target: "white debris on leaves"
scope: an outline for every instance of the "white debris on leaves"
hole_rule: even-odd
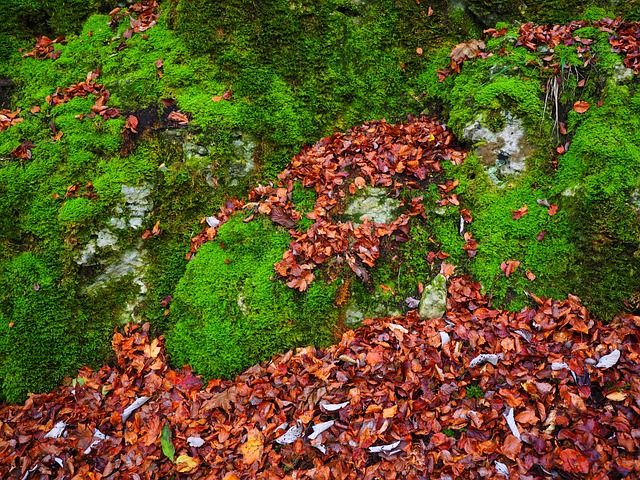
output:
[[[302,424],[298,421],[295,425],[291,426],[286,432],[275,440],[278,443],[284,445],[294,443],[297,439],[301,437],[303,430]]]
[[[395,449],[400,445],[401,441],[399,440],[390,444],[377,446],[373,446],[368,448],[369,452],[374,453],[385,453],[390,455],[399,451]]]
[[[93,433],[93,437],[94,439],[87,449],[84,452],[85,455],[88,455],[91,451],[91,449],[95,447],[103,440],[107,439],[108,437],[99,430],[96,428]]]
[[[193,447],[198,448],[205,444],[205,440],[198,436],[192,436],[187,438],[186,442],[189,446]]]
[[[521,441],[521,436],[514,418],[514,412],[513,408],[509,407],[503,415],[504,416],[511,431],[514,437]]]
[[[490,363],[494,366],[496,366],[499,360],[503,358],[503,356],[500,352],[500,354],[481,354],[472,359],[469,365],[469,368],[472,368],[478,365],[481,365],[485,363]]]
[[[325,410],[329,412],[337,411],[343,408],[348,405],[349,405],[349,401],[337,404],[324,403],[320,403],[320,406]]]
[[[600,358],[600,359],[596,365],[596,368],[601,368],[605,369],[613,366],[619,361],[621,354],[620,350],[616,349],[611,352],[611,353]]]
[[[140,407],[150,399],[150,397],[142,396],[137,399],[128,407],[123,411],[122,416],[122,423],[124,424],[129,417],[134,411]]]
[[[67,425],[65,421],[60,421],[55,424],[55,426],[43,437],[46,438],[57,438],[61,437]]]
[[[316,439],[319,435],[330,428],[336,422],[333,420],[332,420],[320,423],[313,426],[313,431],[312,433],[308,435],[308,440],[312,440]]]
[[[440,337],[441,341],[441,345],[443,346],[450,342],[450,337],[448,333],[446,332],[439,332]]]
[[[507,476],[505,477],[509,478],[509,470],[507,466],[505,464],[495,460],[494,464],[495,468],[497,474]]]

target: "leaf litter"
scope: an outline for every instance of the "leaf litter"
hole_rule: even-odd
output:
[[[495,475],[522,479],[637,477],[640,473],[640,317],[622,314],[607,326],[592,318],[574,295],[561,301],[536,299],[536,305],[516,313],[491,309],[478,284],[463,275],[449,280],[446,315],[426,322],[413,311],[401,317],[364,320],[362,328],[345,332],[340,343],[323,350],[308,346],[280,355],[230,380],[214,379],[205,384],[187,368],[175,370],[168,366],[162,337],[149,338],[149,325],[125,327],[112,338],[117,362],[96,371],[83,367],[75,381],[48,394],[31,395],[24,406],[0,407],[0,477],[5,478],[129,478],[156,479],[188,474],[189,478],[242,479],[451,478],[485,478]],[[123,413],[135,403],[139,404],[124,424]],[[469,397],[470,385],[483,393]],[[376,361],[369,361],[371,351],[376,351]],[[56,439],[50,432],[63,430]]]

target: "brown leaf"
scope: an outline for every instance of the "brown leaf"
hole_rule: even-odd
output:
[[[158,59],[157,61],[156,59],[155,65],[157,69],[162,69],[163,67],[163,61],[162,59]]]
[[[521,262],[517,260],[509,260],[507,261],[502,263],[500,267],[503,272],[504,272],[506,277],[508,278],[519,266]]]
[[[576,101],[573,106],[573,110],[580,114],[584,113],[590,108],[590,104],[588,102],[582,101]]]
[[[522,448],[522,442],[512,435],[508,434],[505,438],[500,450],[504,455],[512,460],[516,460],[516,459]]]
[[[527,278],[531,281],[533,281],[536,279],[536,275],[530,270],[526,270],[525,274]]]
[[[447,278],[451,277],[454,273],[454,272],[457,267],[451,264],[445,263],[447,262],[442,262],[440,270],[440,273],[446,278]]]
[[[184,114],[180,112],[174,111],[173,111],[168,115],[167,119],[171,121],[173,121],[179,124],[180,125],[187,125],[189,122],[188,117]]]
[[[294,219],[289,212],[288,212],[283,208],[279,206],[273,206],[271,209],[270,218],[273,222],[286,228],[293,228],[297,223]]]
[[[526,204],[516,210],[512,210],[512,215],[513,220],[518,220],[528,213],[528,207]]]

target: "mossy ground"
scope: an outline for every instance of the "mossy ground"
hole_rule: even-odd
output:
[[[605,35],[592,29],[579,34],[596,40],[597,68],[585,71],[572,48],[558,48],[557,54],[589,81],[580,90],[573,75],[564,76],[561,102],[572,145],[553,168],[553,150],[558,143],[550,116],[544,113],[545,81],[550,77],[535,54],[513,46],[513,27],[506,38],[489,40],[487,49],[496,52],[503,46],[512,54],[464,63],[462,73],[438,83],[436,71],[446,66],[452,45],[481,34],[476,21],[447,2],[432,2],[433,10],[413,0],[354,3],[338,0],[296,3],[274,0],[259,2],[188,0],[164,2],[157,26],[125,40],[126,21],[112,31],[106,15],[86,15],[113,7],[109,2],[86,2],[76,8],[56,9],[57,2],[11,1],[0,34],[0,76],[13,79],[11,108],[21,108],[24,121],[0,133],[0,262],[4,302],[0,311],[0,399],[22,401],[28,391],[47,390],[84,362],[96,366],[106,359],[111,331],[120,321],[123,306],[139,294],[130,274],[97,291],[86,289],[124,249],[143,249],[148,264],[143,276],[148,291],[136,317],[150,320],[157,333],[168,333],[175,363],[188,361],[208,375],[228,375],[279,350],[307,343],[326,344],[339,317],[332,303],[340,282],[326,285],[319,279],[305,296],[269,279],[289,240],[285,233],[261,221],[245,224],[235,218],[220,230],[220,241],[206,245],[190,265],[184,258],[191,237],[202,228],[199,222],[231,196],[243,196],[251,185],[272,180],[300,148],[326,135],[372,119],[402,120],[407,114],[440,113],[457,135],[480,113],[498,128],[503,109],[520,116],[538,151],[528,161],[529,172],[502,189],[494,186],[473,154],[462,167],[447,166],[442,180],[459,178],[458,196],[475,217],[467,228],[479,242],[477,257],[470,259],[462,248],[457,207],[436,212],[437,188],[406,194],[423,196],[428,218],[412,222],[410,242],[388,245],[369,285],[353,280],[353,296],[367,312],[403,309],[406,295],[417,296],[417,286],[437,273],[437,266],[426,262],[427,251],[450,253],[449,261],[479,279],[497,303],[520,309],[527,301],[525,290],[548,297],[577,293],[603,318],[615,312],[638,287],[638,224],[629,197],[639,185],[637,81],[612,82],[621,59],[611,53]],[[152,208],[140,230],[114,230],[121,250],[102,249],[95,265],[78,266],[78,254],[123,206],[122,186],[152,185]],[[51,108],[44,97],[85,79],[88,71],[96,71],[111,95],[108,105],[122,110],[123,118],[75,118],[90,111],[94,98],[78,98]],[[56,61],[22,58],[18,48],[31,49],[34,43],[15,33],[29,22],[28,11],[51,33],[67,33],[69,40]],[[236,184],[228,176],[230,166],[239,155],[233,144],[242,134],[255,140],[256,169]],[[190,127],[168,136],[163,98],[175,98],[177,109],[190,115]],[[124,116],[131,114],[150,119],[143,133],[123,149]],[[82,189],[90,181],[99,198],[64,198],[68,187],[77,184]],[[11,151],[25,141],[34,142],[33,159],[21,163],[11,158]],[[311,210],[315,196],[297,187],[293,198],[301,213]],[[581,116],[567,110],[577,98],[604,105]],[[518,258],[523,264],[508,280],[499,269],[501,261]],[[535,203],[541,197],[561,206],[553,218]],[[142,243],[139,235],[159,221],[163,233]],[[247,290],[247,315],[238,309],[237,283]],[[185,142],[206,147],[206,156],[185,155]],[[531,210],[523,219],[513,222],[510,211],[526,203]],[[211,98],[231,89],[231,99],[214,102]],[[163,298],[176,297],[168,315]],[[533,283],[523,275],[526,268],[538,277]],[[540,229],[548,232],[542,243],[535,240]],[[569,187],[576,187],[574,197],[562,196]],[[60,140],[53,140],[54,130],[65,132]]]

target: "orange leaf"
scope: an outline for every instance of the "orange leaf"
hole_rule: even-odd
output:
[[[526,204],[517,210],[513,211],[512,212],[513,216],[513,220],[518,220],[528,213],[528,207]]]
[[[456,268],[457,267],[453,265],[445,262],[444,261],[441,265],[440,273],[446,278],[448,278],[452,276]]]
[[[550,216],[552,216],[556,214],[558,210],[558,206],[554,204],[552,204],[548,210],[549,217]]]
[[[416,49],[416,53],[419,55],[422,55],[423,53],[423,49],[419,47]]]
[[[392,407],[386,408],[383,411],[383,418],[391,418],[395,416],[397,412],[397,405],[393,405]]]
[[[247,439],[244,444],[239,448],[243,456],[243,460],[245,464],[250,465],[257,461],[260,461],[262,457],[264,446],[264,438],[261,432],[254,428],[252,428],[247,435]]]
[[[584,113],[590,108],[590,104],[588,102],[582,101],[578,101],[574,103],[573,110],[580,114]]]
[[[589,463],[586,457],[581,454],[577,451],[573,449],[566,449],[559,454],[563,464],[563,468],[568,472],[576,473],[589,474]]]

